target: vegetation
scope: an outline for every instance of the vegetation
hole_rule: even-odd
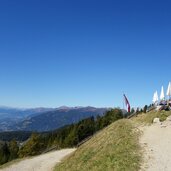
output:
[[[55,171],[59,170],[60,171],[70,170],[71,171],[85,170],[100,171],[104,170],[119,171],[128,170],[135,171],[140,169],[141,159],[141,149],[138,142],[138,138],[140,134],[134,127],[133,125],[146,124],[150,124],[153,122],[154,118],[158,117],[162,121],[166,120],[167,117],[171,115],[171,111],[151,111],[147,113],[148,106],[147,105],[142,109],[137,109],[136,111],[132,110],[130,114],[135,112],[137,114],[130,120],[120,120],[112,124],[103,130],[98,133],[92,138],[80,147],[78,149],[74,154],[70,156],[63,160],[60,164],[56,166]]]
[[[46,149],[45,143],[44,145],[42,137],[39,134],[33,133],[31,137],[24,146],[20,147],[22,148],[20,149],[18,155],[19,153],[19,157],[23,157],[36,155],[41,153],[44,149],[45,147]]]
[[[8,146],[10,154],[9,157],[8,161],[10,161],[14,159],[18,158],[18,154],[19,148],[16,141],[15,140],[11,140],[13,141],[10,141],[9,146]]]
[[[122,111],[119,109],[114,109],[110,111],[107,111],[105,115],[103,116],[97,116],[97,118],[91,117],[83,120],[75,124],[70,125],[49,133],[39,134],[33,134],[27,143],[21,148],[19,152],[19,156],[22,157],[33,155],[36,155],[41,153],[43,149],[46,149],[51,147],[56,146],[57,149],[64,148],[72,147],[76,146],[80,143],[85,139],[91,136],[96,132],[101,129],[107,126],[113,122],[119,119],[123,118]]]
[[[143,109],[143,112],[146,113],[147,113],[148,106],[146,104]]]
[[[137,123],[148,124],[152,123],[153,119],[157,117],[160,118],[160,121],[164,121],[170,114],[171,116],[171,111],[160,111],[158,112],[153,110],[147,113],[147,105],[142,109],[137,109],[136,112],[133,108],[126,116],[136,113],[136,117],[134,117],[130,120],[122,119],[123,117],[122,111],[119,109],[113,109],[107,112],[102,116],[99,115],[95,118],[91,117],[84,119],[77,123],[66,126],[54,131],[41,133],[32,133],[31,137],[21,145],[15,140],[12,140],[8,142],[0,142],[0,165],[13,160],[14,159],[37,155],[50,149],[55,149],[68,148],[72,147],[79,146],[78,150],[70,157],[63,161],[60,165],[56,167],[56,170],[69,170],[73,171],[82,170],[106,170],[104,169],[117,171],[124,170],[129,170],[133,171],[139,169],[141,159],[140,154],[140,148],[138,144],[138,131],[134,128],[133,123]],[[22,139],[24,136],[22,131],[17,138]],[[9,133],[10,138],[12,137],[10,133],[7,132],[6,134],[0,134],[6,136],[6,138]],[[27,136],[29,136],[30,132],[28,132]],[[118,121],[119,119],[123,120]]]
[[[18,152],[19,148],[16,141],[15,140],[11,141],[11,142],[7,144],[6,142],[0,142],[0,165],[1,165],[14,159],[18,157]]]
[[[5,132],[0,132],[0,140],[5,141],[9,141],[7,142],[14,140],[22,142],[25,141],[31,136],[32,132],[26,131],[9,131]]]
[[[1,151],[0,156],[0,164],[2,164],[16,158],[20,157],[20,158],[28,156],[38,155],[47,150],[55,147],[57,149],[63,148],[74,147],[78,145],[83,141],[94,134],[98,131],[107,126],[113,122],[118,120],[119,119],[123,118],[122,110],[118,109],[112,109],[111,111],[107,111],[103,116],[98,116],[96,117],[98,118],[90,117],[79,122],[78,123],[66,126],[55,131],[48,132],[42,133],[33,133],[29,139],[23,144],[19,150],[17,143],[15,142],[17,141],[12,141],[8,144],[4,143],[3,148],[0,148]]]
[[[141,159],[140,154],[140,148],[138,142],[138,137],[139,133],[134,127],[130,120],[123,119],[112,124],[103,130],[99,132],[88,141],[77,149],[77,150],[74,154],[63,160],[63,162],[56,166],[55,171],[64,171],[68,170],[73,171],[81,171],[79,170],[85,171],[89,170],[94,171],[101,171],[105,170],[112,171],[121,171],[128,170],[135,171],[139,170]]]
[[[152,123],[154,119],[155,118],[159,118],[161,122],[162,121],[166,120],[167,117],[171,115],[171,111],[158,111],[152,110],[154,111],[151,111],[147,113],[142,113],[131,119],[133,120],[139,122],[137,123],[148,124],[152,124]]]

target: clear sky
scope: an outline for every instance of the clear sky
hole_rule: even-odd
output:
[[[36,107],[40,106],[49,107],[57,107],[62,105],[75,106],[88,106],[88,105],[100,107],[107,106],[118,106],[122,107],[123,102],[122,97],[123,92],[126,92],[132,106],[141,106],[151,103],[154,90],[160,91],[162,85],[166,87],[171,78],[171,10],[171,4],[170,0],[145,0],[141,1],[137,0],[48,0],[0,0],[0,105],[20,107]]]

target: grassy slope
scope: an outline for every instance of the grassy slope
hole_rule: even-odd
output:
[[[167,117],[171,115],[171,111],[152,111],[148,113],[143,113],[136,116],[138,117],[133,117],[132,120],[137,122],[141,124],[152,124],[154,118],[160,118],[160,121],[162,121],[166,120]]]
[[[141,154],[140,147],[138,143],[138,137],[139,132],[135,129],[130,120],[123,119],[116,122],[112,124],[97,134],[83,145],[79,147],[77,151],[72,155],[63,160],[60,164],[56,166],[55,171],[67,171],[65,170],[74,171],[89,171],[87,170],[96,171],[105,171],[103,170],[112,171],[122,171],[126,170],[135,171],[139,170],[141,158],[140,156]]]

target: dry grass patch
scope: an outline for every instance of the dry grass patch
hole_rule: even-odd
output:
[[[146,113],[139,114],[135,117],[131,118],[132,120],[137,122],[141,124],[152,124],[152,123],[154,119],[155,118],[159,118],[161,122],[165,120],[166,120],[167,117],[171,115],[171,111],[157,111],[153,110],[153,111]]]
[[[89,171],[87,170],[96,171],[124,171],[126,170],[135,171],[139,170],[140,166],[141,158],[141,152],[140,147],[138,141],[139,133],[137,129],[133,126],[132,121],[124,119],[116,122],[104,129],[84,144],[78,148],[74,154],[63,160],[60,164],[56,166],[55,171],[67,171],[65,170],[72,171]]]

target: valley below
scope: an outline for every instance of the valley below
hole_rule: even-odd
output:
[[[57,108],[39,108],[23,110],[19,109],[13,109],[9,108],[5,109],[0,109],[0,118],[1,116],[0,123],[0,132],[7,131],[33,131],[40,132],[54,130],[64,126],[67,125],[78,122],[83,119],[93,116],[95,117],[98,115],[103,115],[108,109],[109,108],[105,108],[85,107],[61,107]]]

